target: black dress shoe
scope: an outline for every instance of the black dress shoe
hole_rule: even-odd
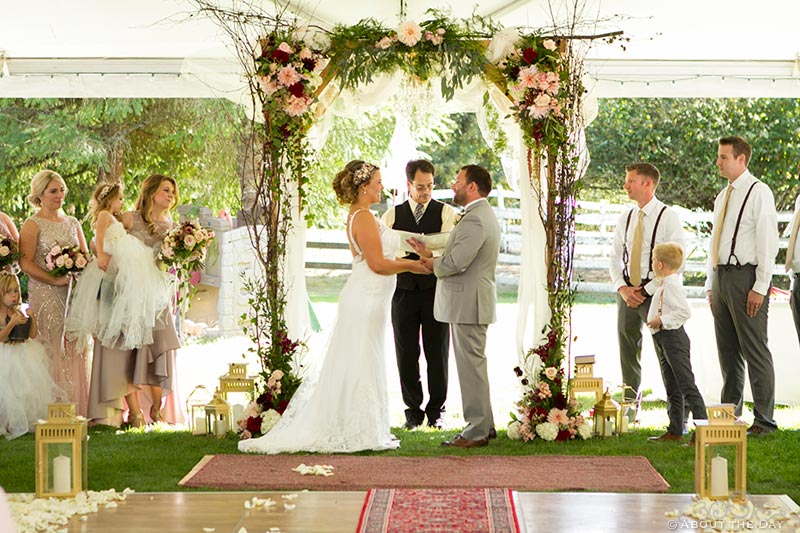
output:
[[[747,436],[756,436],[765,435],[771,433],[771,431],[759,426],[752,425],[747,431]]]
[[[493,427],[491,427],[487,439],[491,440],[492,439],[497,439],[497,432],[495,428]]]
[[[412,430],[421,425],[422,423],[421,421],[417,422],[418,421],[407,420],[403,426],[403,429],[410,430]]]

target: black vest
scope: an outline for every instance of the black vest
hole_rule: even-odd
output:
[[[395,219],[392,228],[405,231],[425,234],[441,232],[443,203],[431,199],[418,225],[416,222],[409,202],[407,201],[395,207]],[[397,288],[405,290],[430,289],[436,287],[436,278],[434,274],[424,275],[405,272],[397,275]],[[407,254],[406,259],[418,259],[417,254]]]

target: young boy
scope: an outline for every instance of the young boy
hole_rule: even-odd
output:
[[[654,293],[646,324],[653,335],[654,343],[658,344],[663,354],[660,364],[662,376],[667,395],[669,426],[667,432],[660,436],[649,439],[658,441],[681,441],[683,432],[684,402],[689,406],[695,420],[707,419],[706,406],[695,382],[690,360],[690,341],[684,329],[683,325],[691,314],[682,286],[681,278],[676,274],[683,261],[683,251],[679,244],[671,242],[657,244],[653,249],[653,270],[660,284]]]

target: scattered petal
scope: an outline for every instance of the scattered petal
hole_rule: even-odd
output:
[[[216,530],[216,528],[213,528],[205,527],[203,528],[202,529],[203,533],[214,533]]]
[[[284,509],[288,511],[292,510],[296,508],[296,504],[292,504],[284,503]]]
[[[293,500],[297,498],[298,496],[298,494],[294,493],[292,494],[290,494],[282,495],[282,498],[286,500]]]

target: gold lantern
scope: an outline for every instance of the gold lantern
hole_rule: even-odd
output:
[[[48,420],[36,423],[35,443],[36,478],[35,487],[37,497],[71,497],[87,489],[88,482],[87,461],[87,422],[85,418],[76,415],[76,408],[74,404],[62,403],[48,404]]]
[[[742,502],[746,501],[746,479],[747,423],[737,419],[734,414],[735,406],[730,403],[708,407],[708,420],[695,420],[695,491],[699,497],[714,500],[732,500]],[[730,487],[729,480],[728,460],[723,457],[713,455],[714,449],[724,446],[733,449],[735,455],[734,464],[734,486]]]
[[[227,434],[231,429],[231,408],[222,396],[221,392],[217,388],[211,401],[204,407],[205,411],[206,427],[209,436],[214,436],[217,438],[225,438]]]
[[[247,376],[247,365],[244,363],[230,363],[228,373],[219,377],[219,391],[224,399],[228,399],[228,393],[234,392],[245,393],[252,395],[255,388],[255,379]]]
[[[619,388],[622,393],[622,399],[620,403],[620,410],[617,422],[618,433],[625,433],[629,432],[629,425],[633,421],[634,427],[638,422],[638,416],[641,405],[642,394],[626,384],[622,384]],[[634,392],[634,397],[627,396],[625,392]],[[631,416],[633,415],[632,421]]]
[[[212,395],[204,385],[197,385],[188,396],[186,402],[186,412],[189,419],[190,428],[192,435],[204,435],[208,432],[206,423],[205,412],[205,406],[211,402]]]
[[[594,435],[601,437],[610,437],[618,435],[617,421],[621,409],[619,403],[613,400],[607,388],[601,399],[594,407],[594,412],[593,416],[594,424]]]

